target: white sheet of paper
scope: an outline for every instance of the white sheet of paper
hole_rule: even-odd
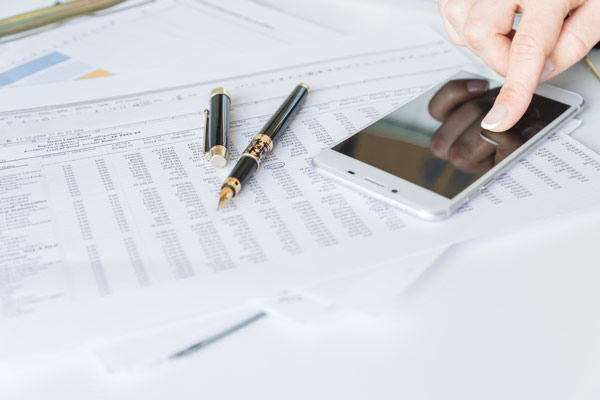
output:
[[[91,350],[110,373],[127,373],[141,371],[145,369],[159,367],[184,357],[196,356],[205,348],[226,339],[230,335],[260,320],[267,315],[255,306],[245,306],[232,310],[228,310],[217,314],[188,319],[164,326],[158,326],[148,330],[130,335],[111,338],[92,345]],[[185,350],[189,351],[184,355],[175,356]]]
[[[251,305],[238,309],[181,321],[165,326],[161,326],[122,337],[111,338],[93,346],[93,352],[110,373],[127,373],[164,365],[172,361],[167,357],[193,344],[198,343],[212,345],[215,337],[217,341],[226,340],[231,327],[253,325],[261,311],[272,318],[285,318],[298,323],[310,323],[320,318],[324,318],[345,308],[377,314],[395,302],[402,293],[416,281],[424,271],[446,251],[447,247],[443,247],[401,258],[375,266],[371,269],[309,287],[302,290],[286,290],[269,299],[255,302]],[[202,351],[195,351],[189,356],[200,356]]]
[[[432,31],[408,28],[384,42],[345,40],[330,46],[324,43],[301,55],[302,61],[287,67],[273,66],[268,72],[169,87],[161,80],[152,91],[145,76],[125,82],[119,78],[45,87],[43,92],[29,87],[6,89],[0,103],[0,120],[6,142],[0,149],[4,193],[0,199],[2,209],[11,210],[3,220],[2,254],[12,271],[2,283],[4,325],[11,327],[2,331],[3,354],[61,348],[102,336],[119,334],[231,306],[259,297],[352,273],[381,262],[584,207],[597,202],[598,156],[565,135],[556,135],[453,218],[440,224],[418,221],[385,204],[323,178],[311,166],[309,157],[464,65],[465,59]],[[234,159],[298,81],[307,81],[314,90],[310,99],[242,195],[220,214],[216,211],[216,194],[229,169],[212,169],[201,153],[202,110],[216,81],[233,92],[231,155]],[[37,326],[45,326],[42,341]]]
[[[80,17],[65,25],[50,30],[46,32],[3,44],[4,52],[0,60],[0,87],[36,84],[88,78],[127,73],[135,73],[160,66],[173,65],[169,73],[197,58],[205,58],[204,62],[198,65],[197,73],[210,72],[220,65],[231,63],[242,54],[246,57],[267,57],[277,49],[295,44],[338,37],[337,33],[319,26],[249,0],[163,0],[121,4],[117,9],[111,8],[89,17]]]
[[[287,318],[300,323],[307,323],[345,308],[376,314],[393,304],[421,275],[430,266],[448,249],[446,245],[423,252],[415,253],[400,259],[395,259],[384,262],[369,269],[358,271],[349,275],[306,287],[285,291],[270,299],[260,302],[264,310],[270,315]]]
[[[315,296],[322,299],[326,299],[337,306],[377,315],[395,304],[402,294],[432,265],[445,253],[449,246],[441,246],[440,248],[410,255],[402,259],[394,259],[383,263],[367,271],[359,271],[351,275],[303,288],[300,292],[308,297]]]

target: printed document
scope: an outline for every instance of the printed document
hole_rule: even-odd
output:
[[[0,88],[7,86],[28,85],[79,79],[89,79],[127,73],[135,73],[160,66],[173,65],[171,72],[189,64],[189,60],[199,57],[206,59],[203,63],[196,65],[198,74],[212,71],[214,67],[236,61],[238,57],[272,57],[277,49],[300,43],[334,38],[341,35],[327,29],[249,0],[152,0],[140,2],[127,2],[88,17],[80,17],[72,20],[65,25],[47,31],[41,34],[3,43],[0,61]]]
[[[312,156],[468,64],[456,50],[431,30],[407,28],[387,41],[341,41],[302,55],[295,65],[273,66],[269,71],[168,86],[161,80],[155,89],[148,87],[149,77],[126,86],[118,78],[46,87],[43,94],[31,87],[6,89],[0,103],[0,128],[3,132],[0,150],[0,257],[4,273],[0,285],[3,324],[1,353],[28,351],[45,346],[62,346],[231,306],[249,299],[359,271],[377,263],[550,217],[599,202],[600,157],[564,134],[556,134],[445,223],[421,222],[386,204],[324,178],[311,167]],[[213,169],[202,154],[203,109],[216,82],[233,93],[231,159],[235,159],[296,84],[306,81],[314,92],[257,174],[224,211],[216,212],[218,190],[234,163],[223,169]]]

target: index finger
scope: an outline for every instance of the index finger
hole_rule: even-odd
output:
[[[568,11],[558,0],[549,0],[542,2],[528,3],[511,45],[509,62],[506,79],[493,107],[482,122],[482,128],[493,131],[504,131],[516,124],[526,111],[541,77],[550,73],[554,68],[548,58],[558,39],[564,18]]]

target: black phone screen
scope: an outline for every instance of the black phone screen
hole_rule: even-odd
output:
[[[448,198],[453,198],[567,110],[570,106],[535,94],[527,112],[515,126],[506,132],[496,133],[482,130],[480,123],[490,109],[499,91],[499,83],[471,74],[460,73],[429,90],[368,127],[335,146],[334,150],[356,159]]]

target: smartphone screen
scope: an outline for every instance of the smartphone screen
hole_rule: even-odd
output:
[[[531,105],[521,120],[510,130],[500,133],[485,131],[480,126],[482,120],[491,108],[500,88],[500,83],[472,74],[461,72],[431,89],[380,120],[335,146],[334,150],[451,199],[461,192],[562,114],[569,109],[569,105],[534,94]]]

